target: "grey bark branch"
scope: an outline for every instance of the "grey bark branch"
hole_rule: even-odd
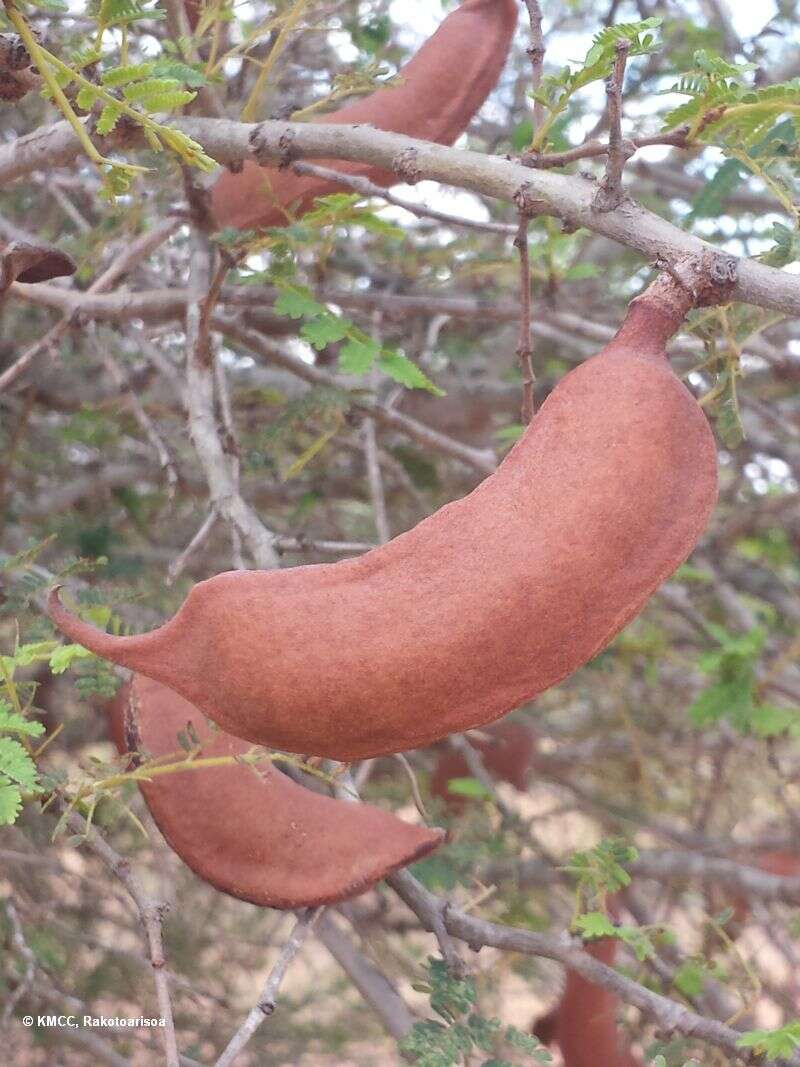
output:
[[[597,212],[592,205],[597,186],[584,178],[528,168],[515,161],[437,145],[364,126],[326,125],[269,121],[258,126],[228,120],[185,117],[174,121],[174,125],[200,142],[221,164],[255,157],[262,161],[287,162],[287,143],[292,158],[330,158],[374,164],[391,170],[400,154],[413,151],[419,176],[509,202],[527,183],[529,194],[542,202],[542,213],[551,214],[574,226],[582,226],[652,258],[659,254],[672,261],[683,255],[714,247],[634,203],[624,202],[611,212]],[[64,122],[40,129],[0,149],[0,184],[35,170],[70,163],[81,151],[73,130]],[[751,260],[740,261],[734,299],[793,315],[800,315],[800,278]]]
[[[751,1052],[738,1047],[740,1032],[718,1021],[705,1018],[679,1003],[652,991],[597,960],[584,949],[580,941],[565,934],[555,935],[536,933],[479,919],[445,903],[424,887],[405,870],[401,896],[427,929],[432,929],[432,918],[439,916],[449,936],[464,941],[476,952],[485,946],[508,952],[515,952],[552,959],[571,969],[589,981],[610,991],[624,1001],[636,1007],[655,1022],[662,1032],[701,1040],[725,1050],[733,1057],[748,1062],[755,1062]],[[795,1054],[785,1062],[800,1067],[800,1054]],[[389,883],[395,887],[394,876]]]
[[[226,454],[217,425],[214,403],[213,353],[210,341],[201,328],[201,305],[207,294],[211,274],[204,269],[208,259],[209,246],[205,237],[196,235],[193,253],[193,278],[195,298],[187,304],[186,323],[187,345],[187,386],[186,393],[192,439],[208,482],[211,505],[241,536],[258,567],[272,570],[279,566],[279,557],[275,547],[275,536],[262,522],[240,494],[237,475],[230,457]]]

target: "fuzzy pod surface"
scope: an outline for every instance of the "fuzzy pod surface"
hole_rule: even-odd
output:
[[[282,910],[309,907],[349,899],[367,890],[390,873],[430,853],[444,841],[444,831],[411,825],[371,805],[334,800],[301,787],[266,761],[254,767],[242,764],[205,767],[167,773],[138,784],[158,827],[172,849],[201,878],[223,893],[254,904]],[[157,682],[136,674],[120,691],[107,709],[112,736],[120,752],[146,751],[152,757],[186,758],[176,737],[189,726],[203,745],[198,759],[243,755],[252,746],[209,726],[205,717],[181,696]]]
[[[369,125],[385,131],[406,135],[449,146],[461,135],[495,86],[507,57],[517,21],[517,0],[464,0],[400,71],[401,84],[379,90],[315,121],[324,123]],[[294,174],[290,169],[280,169],[247,161],[240,173],[224,172],[212,188],[212,211],[218,226],[242,229],[285,225],[309,209],[316,198],[342,190],[342,186],[329,179]],[[318,165],[335,168],[345,174],[365,177],[382,186],[390,186],[402,180],[393,172],[369,165],[320,158]]]
[[[486,725],[561,681],[599,653],[639,612],[656,589],[686,560],[705,528],[717,496],[717,461],[713,436],[703,411],[669,366],[664,347],[690,305],[669,279],[633,302],[621,329],[603,351],[563,377],[499,468],[465,498],[449,504],[398,537],[356,559],[279,571],[229,571],[195,585],[175,617],[154,631],[137,636],[109,635],[69,613],[53,589],[48,606],[53,621],[72,639],[100,655],[172,687],[233,735],[272,747],[345,760],[364,758],[426,746],[452,733]]]

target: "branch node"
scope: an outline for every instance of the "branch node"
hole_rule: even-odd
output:
[[[545,201],[534,195],[532,183],[528,182],[524,182],[513,194],[513,201],[520,214],[527,219],[535,217],[544,213],[547,209],[547,205]]]
[[[296,135],[294,130],[289,127],[283,130],[277,137],[277,142],[270,136],[269,123],[257,125],[252,131],[249,137],[249,145],[252,156],[260,164],[275,163],[275,156],[277,147],[277,165],[279,169],[285,169],[298,157],[294,145]]]
[[[393,158],[391,166],[392,171],[396,175],[404,182],[411,185],[417,184],[422,179],[422,173],[418,164],[418,153],[417,149],[412,147],[403,150]]]

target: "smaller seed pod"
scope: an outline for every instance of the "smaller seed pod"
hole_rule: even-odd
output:
[[[520,721],[500,721],[482,730],[481,737],[470,736],[470,742],[480,755],[486,769],[495,780],[506,782],[522,793],[527,791],[530,772],[535,759],[537,744],[535,736],[529,727]],[[450,812],[457,813],[465,807],[466,798],[449,790],[449,783],[453,780],[472,776],[465,757],[454,749],[443,749],[439,754],[429,785],[430,794],[444,802]]]
[[[173,771],[140,781],[140,788],[155,821],[171,848],[198,876],[222,892],[257,905],[279,909],[310,907],[354,898],[391,873],[435,850],[444,840],[444,831],[409,824],[371,805],[339,801],[311,792],[291,780],[268,761],[257,765],[231,764]],[[120,752],[144,753],[166,764],[187,758],[177,739],[182,730],[203,746],[196,760],[242,756],[253,747],[213,727],[193,705],[167,687],[136,674],[107,707],[112,736]]]
[[[16,241],[6,245],[0,245],[0,295],[4,294],[14,282],[33,284],[74,274],[77,269],[77,265],[71,256],[54,246],[47,244]]]
[[[775,850],[755,854],[751,853],[739,857],[739,862],[769,874],[784,877],[800,877],[800,856],[797,852],[785,850]],[[719,912],[728,907],[732,908],[732,926],[727,927],[729,935],[736,936],[741,932],[741,925],[749,919],[752,903],[745,892],[732,893],[717,885],[709,894],[712,911]]]
[[[564,993],[559,1007],[555,1031],[555,1040],[561,1051],[565,1067],[642,1067],[641,1061],[626,1046],[617,1022],[619,999],[612,993],[568,969]],[[585,947],[587,952],[601,962],[613,967],[618,945],[617,940],[612,938],[589,943]]]
[[[400,71],[400,83],[376,91],[318,119],[320,123],[364,125],[445,145],[456,142],[495,86],[505,63],[517,22],[518,6],[516,0],[463,0]],[[241,172],[224,172],[212,189],[212,211],[219,227],[249,228],[287,225],[292,216],[308,211],[316,198],[340,191],[343,186],[329,179],[295,174],[289,169],[263,167],[247,160]],[[345,174],[364,177],[385,187],[403,180],[396,174],[376,166],[324,159],[316,162]],[[197,0],[192,0],[187,10],[190,14]]]
[[[568,968],[564,991],[559,1002],[553,1010],[536,1021],[532,1030],[542,1043],[560,1048],[564,1067],[642,1067],[642,1061],[631,1052],[620,1031],[616,1016],[620,1001],[614,994]],[[610,966],[614,964],[619,943],[614,937],[588,942],[584,947],[586,952],[600,962]],[[613,897],[610,902],[612,914],[616,912],[617,906]]]

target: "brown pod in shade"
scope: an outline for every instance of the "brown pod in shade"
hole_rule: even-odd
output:
[[[400,71],[401,84],[379,90],[315,121],[338,124],[366,124],[387,131],[446,145],[452,144],[462,133],[494,87],[505,63],[517,21],[517,0],[464,0],[460,7],[445,18],[440,27]],[[240,173],[225,172],[212,189],[212,210],[218,225],[240,228],[282,226],[309,209],[317,197],[341,191],[342,185],[328,179],[296,175],[289,169],[262,167],[248,160]],[[345,174],[362,176],[385,187],[401,181],[396,174],[374,166],[327,159],[316,161],[321,165],[335,168]]]
[[[203,6],[202,0],[184,0],[184,7],[189,25],[192,30],[196,29],[199,21]]]
[[[614,994],[568,969],[564,992],[557,1008],[537,1024],[535,1032],[543,1042],[559,1046],[565,1067],[642,1067],[641,1061],[628,1048],[618,1026],[616,1016],[620,1001]],[[585,950],[596,959],[613,967],[618,945],[617,939],[609,938],[585,944]]]
[[[480,755],[487,771],[495,781],[507,782],[519,792],[525,792],[528,787],[528,780],[536,752],[536,737],[529,727],[518,721],[503,721],[487,727],[483,732],[486,736],[482,738],[469,737],[470,743]],[[450,792],[449,784],[452,780],[471,777],[472,773],[463,754],[452,749],[444,749],[439,753],[429,786],[430,793],[445,803],[450,811],[457,813],[465,807],[467,798],[459,794]]]
[[[65,634],[94,652],[171,686],[234,735],[276,748],[348,760],[412,749],[494,721],[571,674],[605,648],[689,554],[705,529],[717,495],[717,462],[713,437],[703,411],[669,366],[664,347],[692,302],[688,292],[665,274],[633,302],[619,332],[603,351],[563,377],[497,471],[465,498],[447,505],[406,533],[356,559],[284,570],[225,572],[195,586],[175,616],[157,630],[138,636],[113,636],[73,616],[52,593],[48,612]]]
[[[785,877],[797,877],[800,873],[800,853],[784,850],[776,850],[755,855],[743,856],[740,861],[750,866],[774,875]],[[711,898],[716,908],[720,909],[726,905],[725,897],[729,897],[727,903],[733,910],[733,920],[737,925],[746,922],[750,914],[750,901],[744,893],[737,893],[731,896],[718,888]]]
[[[280,909],[307,907],[349,899],[366,890],[392,872],[430,853],[444,841],[444,831],[411,825],[371,805],[333,800],[301,787],[265,761],[255,767],[239,764],[171,772],[138,783],[156,824],[173,850],[198,876],[222,892],[257,905]],[[189,725],[203,746],[198,759],[243,755],[252,746],[209,726],[205,717],[183,698],[158,682],[136,675],[108,707],[112,736],[120,752],[141,751],[153,757],[186,758],[176,736]]]
[[[28,284],[33,284],[59,277],[70,276],[77,270],[77,264],[71,256],[58,248],[48,244],[15,241],[6,245],[0,245],[0,295],[4,294],[15,281]]]

